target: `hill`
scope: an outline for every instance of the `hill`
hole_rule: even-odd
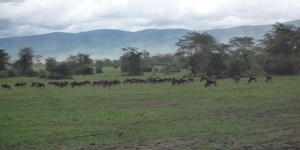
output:
[[[79,53],[90,54],[93,59],[101,59],[105,58],[114,59],[118,59],[122,54],[121,48],[129,46],[132,47],[137,47],[141,50],[147,50],[152,55],[158,53],[162,54],[169,53],[173,53],[178,49],[175,45],[179,38],[185,35],[189,32],[193,32],[192,30],[178,29],[150,29],[133,32],[118,30],[105,29],[101,30],[97,30],[77,33],[68,33],[56,32],[47,34],[28,36],[21,37],[3,38],[0,39],[0,49],[5,49],[11,56],[13,60],[17,58],[17,54],[20,48],[25,47],[31,47],[35,50],[35,54],[42,55],[44,59],[50,56],[56,58],[59,60],[65,60],[66,57],[70,55],[75,55]],[[257,40],[262,38],[265,33],[270,30],[272,25],[259,25],[257,26],[242,26],[224,29],[218,29],[199,31],[196,32],[206,32],[214,36],[222,43],[228,43],[229,39],[233,37],[237,37],[250,36]],[[286,23],[300,27],[300,19]]]

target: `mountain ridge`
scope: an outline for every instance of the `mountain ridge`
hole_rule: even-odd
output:
[[[158,53],[162,54],[173,53],[178,49],[175,45],[179,38],[181,38],[189,32],[199,32],[201,33],[206,32],[214,37],[222,43],[228,43],[229,39],[233,37],[239,37],[248,36],[252,37],[256,40],[263,38],[263,35],[271,29],[273,25],[257,25],[255,26],[247,25],[229,28],[205,30],[199,31],[183,29],[147,29],[133,32],[115,29],[102,29],[75,33],[55,32],[38,35],[34,35],[18,37],[0,38],[0,49],[5,49],[7,53],[9,53],[13,60],[17,58],[18,51],[23,47],[32,47],[35,51],[35,55],[42,55],[44,59],[48,57],[54,57],[58,60],[65,60],[70,55],[76,55],[79,53],[90,54],[91,58],[96,59],[101,59],[106,58],[113,59],[117,59],[123,54],[121,48],[128,47],[136,47],[140,50],[147,50],[152,55]],[[296,27],[300,27],[300,20],[293,20],[285,23],[295,25]]]

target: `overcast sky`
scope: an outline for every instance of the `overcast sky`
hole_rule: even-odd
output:
[[[52,32],[68,32],[75,33],[92,30],[101,29],[117,29],[129,31],[137,31],[150,28],[155,29],[178,28],[193,30],[203,30],[219,28],[226,28],[244,25],[252,25],[273,24],[277,22],[281,23],[300,19],[300,0],[204,0],[111,0],[0,0],[0,38],[41,34]]]

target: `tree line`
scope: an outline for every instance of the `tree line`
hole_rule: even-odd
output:
[[[69,78],[73,75],[81,74],[86,75],[97,73],[103,73],[102,68],[107,67],[121,68],[122,73],[129,75],[143,75],[144,72],[155,72],[159,70],[154,66],[163,66],[161,71],[167,74],[180,71],[182,69],[188,69],[191,76],[207,75],[246,76],[263,73],[266,74],[289,75],[299,74],[300,68],[300,28],[287,24],[277,23],[273,25],[271,30],[264,34],[264,38],[256,41],[251,37],[235,37],[231,38],[228,44],[221,43],[214,37],[207,33],[192,32],[180,38],[175,44],[178,48],[175,53],[150,55],[146,50],[140,51],[135,47],[130,47],[122,48],[123,54],[118,60],[102,59],[92,60],[89,55],[80,53],[76,55],[70,55],[65,61],[59,62],[53,57],[49,57],[45,59],[45,65],[46,69],[42,69],[39,71],[33,71],[34,60],[39,65],[42,56],[38,55],[34,55],[34,51],[31,47],[21,48],[18,53],[19,59],[14,62],[10,62],[10,56],[2,48],[0,51],[0,77],[21,76],[38,76],[42,78],[49,78],[54,79]]]

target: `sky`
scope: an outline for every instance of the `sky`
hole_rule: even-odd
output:
[[[34,35],[55,32],[60,32],[75,33],[100,29],[116,29],[135,32],[145,29],[179,29],[177,28],[199,31],[220,28],[227,28],[245,25],[258,25],[273,24],[277,22],[282,23],[300,19],[300,0],[205,0],[113,0],[0,0],[0,38]]]

